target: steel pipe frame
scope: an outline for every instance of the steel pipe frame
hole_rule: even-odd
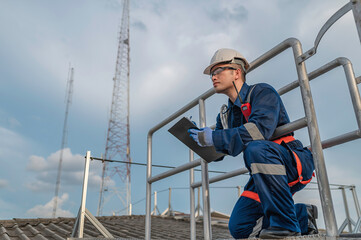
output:
[[[162,173],[152,177],[148,179],[149,184],[173,175],[189,169],[190,171],[194,171],[193,168],[197,166],[201,165],[202,159],[198,159],[194,161],[191,158],[193,157],[189,156],[191,161],[188,163]],[[275,133],[272,138],[276,138],[285,134],[302,128],[307,126],[306,118],[302,118],[295,121],[282,126],[276,129]],[[213,183],[219,181],[236,176],[243,174],[248,172],[248,170],[244,168],[245,169],[240,169],[227,173],[217,176],[213,178],[209,179],[209,183]],[[194,188],[199,187],[203,184],[201,182],[197,183],[197,187],[191,180],[190,181],[191,190],[190,188],[191,204],[191,213],[192,211],[192,205],[194,209]],[[195,219],[196,218],[192,219],[192,213],[191,216],[191,238],[194,237],[195,239]],[[192,172],[189,179],[192,179]],[[209,229],[209,228],[208,224],[205,229]],[[203,199],[207,199],[206,198],[203,194]],[[211,216],[209,211],[208,215]],[[208,218],[210,223],[210,217],[209,218]],[[203,217],[205,218],[205,213]],[[193,190],[193,195],[192,193]]]
[[[150,240],[151,238],[151,187],[152,181],[149,180],[156,180],[152,179],[152,137],[154,133],[164,126],[194,107],[198,104],[200,99],[204,100],[212,96],[215,92],[213,88],[212,88],[197,98],[192,101],[188,104],[173,114],[151,129],[149,131],[147,137],[147,168],[146,199],[146,207],[145,230],[145,239]],[[187,170],[191,168],[185,169]]]
[[[355,186],[353,184],[350,189],[352,193],[355,205],[355,207],[357,214],[358,219],[356,223],[355,227],[353,231],[353,233],[357,233],[360,229],[361,223],[361,212],[359,203],[358,198],[356,192]]]
[[[357,87],[358,82],[355,77],[351,61],[348,58],[340,57],[328,63],[308,74],[309,80],[310,81],[340,66],[344,67],[344,70],[352,101],[355,114],[359,130],[361,130],[361,100],[359,91]],[[277,92],[281,95],[289,91],[294,89],[299,86],[299,82],[297,80],[282,88]]]
[[[345,229],[347,225],[350,233],[358,233],[360,229],[361,221],[361,212],[359,203],[354,185],[342,185],[337,189],[341,189],[342,191],[343,200],[345,209],[346,217],[346,218],[342,224],[338,231],[338,234],[341,234],[344,229]],[[355,204],[355,208],[357,213],[357,219],[358,219],[355,223],[350,216],[349,211],[345,190],[346,188],[348,189],[352,192],[353,198]],[[352,224],[354,227],[353,231],[352,229]]]
[[[300,41],[294,38],[289,38],[261,56],[253,62],[251,64],[250,71],[261,65],[288,48],[292,48],[298,76],[298,80],[301,92],[302,99],[307,120],[308,130],[315,165],[316,175],[317,173],[319,191],[321,200],[326,229],[326,236],[332,238],[336,238],[337,234],[337,225],[332,200],[324,157],[322,148],[317,119],[309,83],[308,75],[306,71],[305,63],[297,61],[298,57],[302,56],[302,47]]]
[[[345,210],[346,216],[346,220],[345,220],[348,226],[349,233],[353,232],[352,231],[352,223],[349,211],[348,204],[346,196],[345,188],[343,187],[341,187],[342,194]],[[342,232],[343,228],[341,231]],[[340,230],[339,233],[340,235]]]
[[[334,60],[328,63],[312,72],[308,75],[310,81],[325,73],[334,69],[337,67],[342,66],[344,69],[353,107],[358,126],[358,130],[354,131],[344,134],[325,140],[321,142],[323,150],[324,149],[328,148],[361,138],[361,100],[359,91],[357,86],[359,77],[356,80],[353,69],[352,64],[347,58],[342,57]],[[283,94],[299,86],[298,82],[295,81],[280,89],[278,93]]]
[[[91,152],[89,151],[86,152],[86,157],[84,171],[84,176],[82,192],[82,196],[80,212],[79,231],[78,236],[79,238],[83,238],[84,226],[84,219],[86,207],[86,199],[88,183],[89,171],[90,158]]]
[[[222,174],[219,175],[209,179],[209,183],[214,183],[220,181],[237,176],[243,174],[248,173],[248,169],[246,168],[240,168],[242,169],[238,169]],[[192,187],[193,189],[201,186],[202,184],[201,180],[200,182],[196,182],[191,185],[191,189]]]
[[[261,65],[279,54],[288,48],[292,48],[294,56],[304,108],[306,115],[308,130],[313,154],[320,192],[321,201],[323,206],[323,211],[325,219],[326,233],[328,237],[337,237],[337,227],[327,174],[322,148],[316,116],[306,68],[304,62],[298,63],[297,58],[302,55],[302,50],[301,43],[296,38],[289,38],[278,45],[251,63],[249,71],[252,71]],[[150,239],[150,223],[151,183],[148,182],[151,177],[151,167],[152,161],[151,157],[152,151],[152,137],[153,133],[182,114],[189,110],[189,107],[193,107],[197,105],[196,100],[203,100],[213,95],[215,90],[211,89],[205,93],[153,128],[148,132],[148,147],[147,170],[147,188],[146,211],[146,231],[145,235],[146,239]],[[207,170],[207,166],[203,163],[202,170],[202,180],[208,180],[206,176],[203,175],[203,170]],[[206,190],[203,190],[205,195],[210,192]],[[208,220],[206,221],[205,225],[208,225]],[[209,231],[205,229],[204,231]]]
[[[201,165],[201,158],[195,160],[193,160],[188,163],[179,166],[173,169],[164,172],[154,176],[150,177],[148,180],[149,183],[153,183],[157,181],[161,180],[165,178],[176,174],[187,170],[191,170],[195,167]],[[307,126],[307,119],[305,118],[301,118],[297,120],[279,127],[275,130],[275,133],[272,137],[272,139],[275,139],[287,133],[298,130],[302,128]]]
[[[354,109],[358,124],[360,127],[361,119],[360,114],[361,110],[361,106],[360,95],[357,86],[358,81],[359,77],[355,79],[351,63],[348,59],[344,58],[338,58],[333,61],[312,72],[308,75],[310,81],[325,73],[339,66],[343,66],[346,76]],[[331,147],[337,145],[360,138],[361,134],[360,135],[361,127],[359,130],[341,135],[337,137],[323,141],[321,144],[323,149]],[[213,183],[219,181],[242,174],[248,172],[248,170],[239,169],[234,171],[214,177],[209,180],[209,183]],[[290,91],[299,86],[299,81],[296,81],[282,88],[278,91],[280,95]],[[286,128],[290,129],[288,124],[283,126],[284,130],[282,127],[276,129],[273,139],[284,134],[287,132]],[[295,128],[292,131],[302,128],[308,124],[305,124],[305,117],[293,122]],[[192,189],[201,186],[201,182],[198,182],[191,185]]]
[[[356,192],[355,186],[353,184],[350,189],[352,193],[354,199],[355,207],[357,214],[358,218],[360,218],[361,216],[361,212],[359,203],[358,198]]]
[[[353,13],[355,22],[361,44],[361,0],[351,0]]]
[[[193,188],[189,188],[190,190],[190,239],[192,240],[196,240],[196,230],[195,211],[195,189]],[[190,186],[193,184],[194,180],[194,170],[192,167],[189,171],[189,180]],[[189,150],[189,162],[195,161],[194,160],[194,152],[191,150]]]
[[[359,218],[357,222],[357,223],[353,221],[351,217],[350,217],[348,205],[346,195],[345,189],[347,188],[350,189],[353,195],[355,203],[355,205],[358,217],[360,216],[358,200],[355,192],[355,186],[353,185],[349,186],[340,186],[339,189],[341,189],[343,198],[344,205],[345,209],[346,217],[338,231],[339,236],[348,225],[348,229],[349,233],[357,233],[359,229],[361,219]],[[354,230],[352,230],[352,225],[355,226]]]
[[[207,239],[212,239],[211,220],[210,204],[209,187],[208,165],[208,164],[203,158],[201,161],[201,166],[202,172],[201,170],[202,178],[202,189],[203,211],[203,222],[204,238]],[[199,117],[200,127],[202,128],[206,127],[206,123],[205,106],[204,99],[199,99]]]
[[[203,160],[199,158],[199,159],[193,161],[182,165],[164,172],[157,175],[149,178],[148,181],[150,184],[160,180],[176,174],[193,168],[198,166],[201,165],[201,160]]]

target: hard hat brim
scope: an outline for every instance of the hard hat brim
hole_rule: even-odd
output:
[[[210,72],[212,68],[216,65],[221,64],[225,64],[230,62],[232,60],[226,60],[228,61],[218,62],[214,63],[209,65],[204,71],[203,73],[207,75],[209,75],[212,73]]]
[[[215,66],[219,64],[224,64],[231,63],[232,59],[230,60],[219,62],[218,62],[211,64],[205,69],[203,73],[207,75],[210,75],[211,73],[211,69]],[[247,61],[243,60],[242,60],[244,63],[244,70],[247,71],[249,67],[249,63]]]

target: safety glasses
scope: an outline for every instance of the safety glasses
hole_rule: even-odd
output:
[[[229,69],[230,70],[237,70],[236,68],[230,67],[219,67],[217,68],[213,71],[211,72],[210,77],[212,78],[214,76],[219,74],[225,70]]]

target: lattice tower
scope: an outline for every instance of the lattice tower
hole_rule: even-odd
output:
[[[74,75],[74,68],[73,68],[69,66],[68,78],[67,82],[66,93],[66,108],[64,121],[62,137],[62,141],[61,145],[59,162],[58,167],[56,184],[55,191],[55,195],[53,204],[53,208],[52,217],[55,218],[56,216],[57,207],[58,199],[60,184],[62,167],[63,155],[64,148],[66,147],[67,141],[68,127],[67,127],[69,108],[71,104],[72,100],[73,89]]]
[[[128,210],[126,214],[131,214],[131,178],[130,174],[131,170],[130,165],[131,160],[130,155],[130,140],[129,117],[129,76],[130,72],[129,43],[129,0],[124,0],[122,17],[120,29],[118,50],[117,55],[115,74],[113,81],[113,91],[111,108],[107,134],[106,144],[104,158],[107,159],[115,159],[129,162],[129,163],[116,166],[112,163],[111,167],[105,162],[103,162],[102,177],[97,215],[102,215],[103,209],[105,202],[105,194],[110,191],[108,186],[112,177],[116,174],[121,178],[120,189],[122,194],[118,194],[119,191],[115,191]],[[125,202],[122,195],[125,195]]]

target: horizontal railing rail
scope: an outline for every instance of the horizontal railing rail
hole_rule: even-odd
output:
[[[278,93],[282,95],[298,87],[301,87],[301,94],[305,110],[306,116],[277,128],[271,140],[286,134],[303,128],[308,127],[311,146],[309,147],[312,151],[314,158],[324,216],[327,236],[337,236],[337,227],[333,207],[325,164],[322,149],[330,147],[360,138],[361,127],[361,106],[360,95],[357,86],[361,81],[360,77],[355,78],[353,71],[351,62],[345,58],[338,58],[308,74],[306,72],[304,62],[298,63],[297,58],[302,55],[301,43],[297,39],[291,38],[279,44],[252,62],[250,64],[250,72],[289,48],[292,48],[294,55],[298,76],[297,80],[279,89]],[[309,81],[314,79],[339,66],[343,66],[345,73],[359,129],[321,142],[312,98],[309,83]],[[150,239],[150,215],[149,213],[151,200],[149,193],[151,193],[151,183],[155,182],[183,171],[190,170],[190,175],[191,203],[194,195],[191,190],[199,187],[206,188],[203,193],[203,198],[209,198],[207,184],[220,181],[249,172],[246,168],[239,169],[219,175],[209,179],[208,178],[207,166],[202,159],[195,160],[154,176],[151,175],[152,151],[152,137],[153,133],[194,107],[200,105],[200,126],[204,128],[205,124],[204,101],[215,93],[212,88],[201,95],[170,116],[148,131],[148,143],[147,198],[146,235],[146,239]],[[202,181],[193,183],[192,168],[202,165],[202,171],[206,172],[206,175],[202,172]],[[211,237],[211,229],[209,224],[204,223],[204,230],[205,236]],[[195,229],[191,219],[191,239],[195,239]],[[195,207],[191,206],[191,216]],[[204,208],[204,214],[206,215],[207,208]],[[207,206],[207,201],[203,203]],[[194,153],[190,152],[190,156]],[[206,222],[206,216],[204,216]]]

